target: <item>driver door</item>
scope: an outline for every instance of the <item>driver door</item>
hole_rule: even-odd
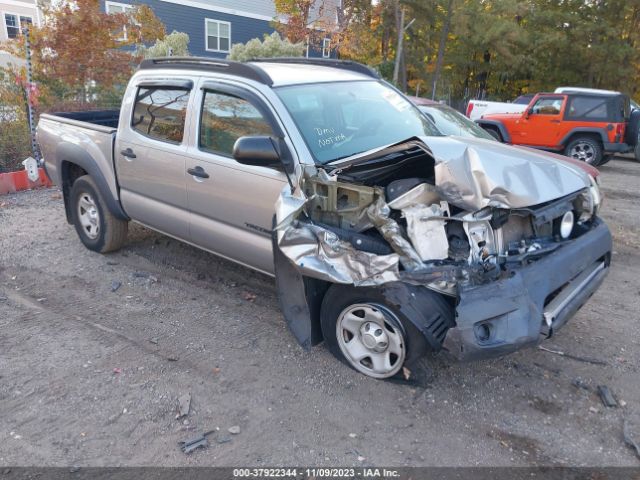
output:
[[[559,143],[562,133],[561,124],[567,97],[559,95],[540,96],[533,106],[528,109],[521,117],[517,131],[518,139],[515,143],[541,147],[554,147]]]
[[[232,152],[234,143],[240,136],[261,135],[274,135],[274,116],[257,95],[247,90],[222,83],[206,82],[199,91],[201,98],[195,103],[201,107],[193,144],[189,147],[186,160],[188,207],[190,211],[190,226],[191,240],[196,244],[219,255],[268,273],[273,273],[273,259],[271,241],[272,220],[275,213],[275,203],[287,181],[284,171],[280,169],[240,164],[233,159]]]

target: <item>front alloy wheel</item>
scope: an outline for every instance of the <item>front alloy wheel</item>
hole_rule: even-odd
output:
[[[343,310],[336,323],[336,334],[339,347],[345,358],[353,368],[369,376],[376,378],[387,378],[396,374],[401,368],[404,363],[406,355],[404,336],[399,326],[400,322],[392,313],[381,306],[374,304],[354,304]]]

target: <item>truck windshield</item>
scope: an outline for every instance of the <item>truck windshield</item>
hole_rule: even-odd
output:
[[[392,89],[378,81],[355,81],[288,86],[278,87],[276,92],[287,108],[313,155],[316,163],[324,164],[359,153],[402,141],[414,136],[441,136],[436,127],[417,110],[409,101]]]

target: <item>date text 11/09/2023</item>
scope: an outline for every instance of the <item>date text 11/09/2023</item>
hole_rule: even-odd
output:
[[[330,479],[347,478],[361,478],[365,479],[382,478],[396,478],[401,475],[397,470],[384,468],[238,468],[233,470],[233,478],[295,478],[299,479],[316,478],[326,478]]]

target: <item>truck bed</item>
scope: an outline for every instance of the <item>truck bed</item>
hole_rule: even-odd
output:
[[[120,109],[114,109],[112,110],[86,111],[74,112],[64,112],[51,114],[53,116],[60,117],[69,120],[106,127],[117,129],[119,123]]]
[[[63,185],[63,177],[65,173],[64,162],[71,159],[93,177],[94,181],[103,183],[115,200],[118,198],[116,176],[113,159],[113,152],[119,119],[120,110],[105,110],[101,111],[69,112],[53,114],[41,114],[37,130],[37,138],[44,161],[46,170],[53,183],[59,186]]]

